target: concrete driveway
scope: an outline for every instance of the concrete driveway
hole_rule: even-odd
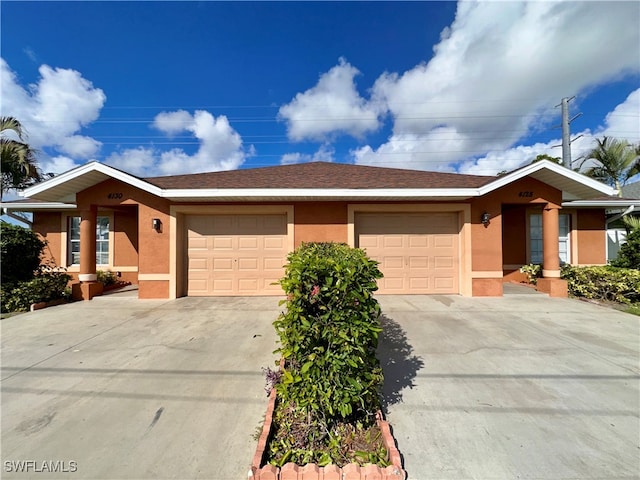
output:
[[[225,480],[245,478],[256,442],[252,437],[267,407],[260,367],[272,365],[276,346],[271,322],[278,314],[277,298],[186,298],[175,301],[143,301],[106,295],[88,302],[65,305],[5,319],[0,324],[2,339],[2,478],[77,478],[100,479],[204,478]],[[497,298],[466,298],[454,296],[382,296],[385,330],[379,353],[386,373],[384,400],[410,479],[501,479],[638,478],[640,467],[640,352],[640,318],[577,301],[518,294]],[[55,465],[68,473],[36,473]],[[29,473],[13,473],[21,461]]]
[[[267,401],[261,367],[273,366],[275,338],[271,324],[278,312],[278,298],[237,299],[208,299],[186,298],[175,301],[143,301],[106,295],[93,300],[51,308],[2,320],[2,376],[1,389],[2,449],[2,478],[149,479],[241,479],[246,477],[256,443],[252,437],[263,417]],[[36,473],[32,467],[29,473],[12,473],[19,461],[33,461],[41,471],[45,462],[59,461],[68,473]]]
[[[576,300],[550,298],[542,294],[516,294],[498,298],[467,298],[448,296],[380,297],[385,317],[386,331],[380,354],[385,370],[385,400],[390,421],[410,479],[640,479],[640,318]]]

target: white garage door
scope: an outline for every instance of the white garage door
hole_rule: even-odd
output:
[[[355,215],[355,226],[357,246],[364,249],[370,257],[380,262],[379,268],[385,277],[378,282],[379,293],[392,294],[459,294],[459,238],[458,213],[453,213],[360,213]]]
[[[188,296],[281,295],[283,289],[278,285],[271,285],[283,276],[288,251],[286,215],[189,215],[186,220],[188,252]]]

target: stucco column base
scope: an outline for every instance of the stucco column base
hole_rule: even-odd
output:
[[[536,290],[546,293],[551,297],[568,298],[568,290],[567,281],[562,279],[556,278],[541,278],[537,280]]]
[[[103,291],[103,284],[99,282],[79,282],[72,284],[72,296],[73,300],[91,300],[93,297],[102,295]]]

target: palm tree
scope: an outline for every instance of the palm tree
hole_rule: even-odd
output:
[[[640,159],[638,155],[638,146],[631,145],[625,140],[616,139],[604,136],[602,140],[596,139],[596,146],[584,156],[584,161],[593,160],[597,164],[589,168],[584,172],[586,175],[615,187],[621,196],[621,186],[625,184],[628,179],[640,172]]]
[[[0,156],[1,186],[0,197],[10,189],[23,188],[29,185],[42,180],[42,174],[37,166],[36,151],[30,147],[26,141],[26,133],[22,125],[15,117],[4,116],[0,118]],[[8,132],[13,132],[13,136],[17,137],[17,140],[6,136]]]

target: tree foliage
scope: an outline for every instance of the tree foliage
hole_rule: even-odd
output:
[[[533,159],[531,163],[535,163],[543,160],[547,160],[553,163],[556,163],[562,165],[563,163],[561,157],[551,157],[550,155],[546,154],[539,154]]]
[[[640,269],[640,228],[636,228],[627,234],[626,241],[620,248],[617,258],[611,262],[612,266],[627,268]]]
[[[631,144],[626,141],[605,136],[602,140],[596,138],[596,146],[584,156],[583,164],[587,161],[592,161],[596,164],[588,168],[584,173],[588,176],[608,184],[614,187],[620,192],[622,186],[632,177],[640,172],[640,166],[639,147]]]
[[[35,273],[39,266],[42,252],[46,244],[32,231],[20,226],[2,222],[0,243],[1,247],[1,281],[4,285],[22,281],[27,281],[33,278]]]
[[[42,180],[42,174],[37,166],[36,151],[30,147],[26,140],[26,133],[21,123],[14,117],[2,116],[0,120],[0,156],[1,164],[0,168],[1,174],[1,194],[6,193],[10,189],[17,189],[24,188]]]

